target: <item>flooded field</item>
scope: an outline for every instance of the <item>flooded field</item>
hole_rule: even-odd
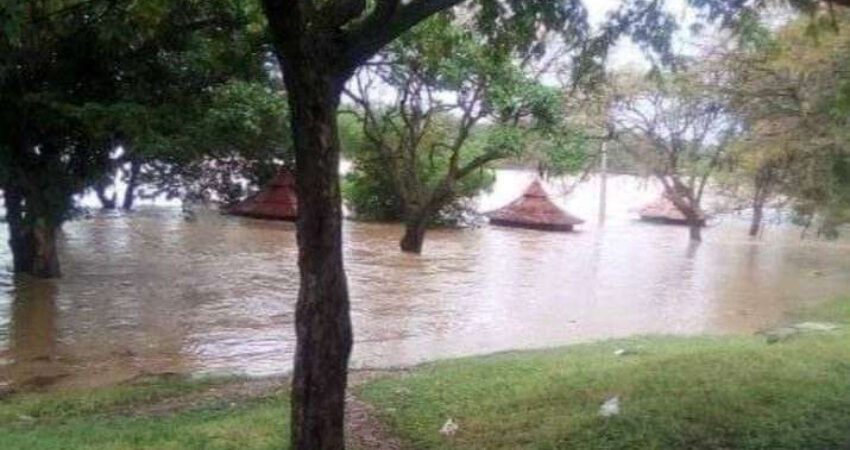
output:
[[[700,246],[689,245],[687,229],[638,223],[632,210],[658,195],[657,187],[628,177],[615,177],[610,184],[609,216],[604,226],[597,224],[597,183],[583,183],[567,199],[559,196],[565,185],[550,185],[550,193],[571,212],[587,220],[577,233],[565,234],[488,227],[430,232],[423,257],[400,254],[396,245],[402,231],[397,225],[345,223],[346,252],[356,338],[352,365],[359,368],[409,365],[429,360],[519,348],[535,348],[603,338],[650,333],[751,333],[775,323],[792,309],[850,291],[850,243],[801,240],[797,229],[772,224],[760,241],[747,238],[744,218],[724,215],[713,222]],[[293,316],[297,279],[294,225],[199,213],[196,221],[186,221],[177,207],[146,207],[131,215],[99,215],[67,224],[61,241],[64,278],[56,281],[14,280],[5,268],[0,273],[0,383],[56,383],[68,385],[109,383],[151,372],[235,372],[256,375],[288,372],[294,347]],[[530,176],[526,173],[501,171],[495,191],[480,200],[482,211],[501,206],[520,193]],[[0,268],[10,263],[6,245],[0,246]],[[6,240],[5,225],[0,238]]]

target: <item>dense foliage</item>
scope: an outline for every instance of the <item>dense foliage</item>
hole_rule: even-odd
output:
[[[573,44],[582,37],[573,36],[569,42],[560,41],[557,33],[539,33],[535,45],[529,46],[521,40],[499,43],[502,49],[494,49],[482,32],[462,26],[453,14],[446,13],[434,16],[402,36],[356,75],[347,92],[354,104],[350,112],[362,123],[364,142],[352,153],[353,171],[348,177],[349,205],[359,217],[400,220],[408,227],[400,246],[406,251],[420,252],[426,227],[436,222],[456,222],[463,211],[463,204],[493,181],[486,169],[499,160],[533,160],[548,172],[563,173],[576,170],[583,158],[581,141],[565,120],[561,91],[540,81],[550,68],[568,65],[577,54],[560,51],[551,56],[541,49],[546,43]],[[377,96],[376,92],[391,92]]]
[[[59,273],[55,244],[56,231],[72,210],[74,195],[94,186],[102,192],[117,167],[129,164],[129,205],[140,174],[145,172],[144,164],[173,158],[185,164],[234,148],[225,145],[238,139],[237,131],[247,138],[256,137],[280,154],[282,101],[274,108],[267,104],[272,85],[267,64],[264,29],[258,4],[247,0],[122,2],[55,0],[31,2],[5,2],[0,13],[5,18],[0,40],[0,96],[4,100],[0,114],[0,167],[0,185],[4,191],[16,270],[50,277]],[[231,102],[237,97],[254,103],[242,110],[265,116],[252,122],[252,116],[238,118],[237,127],[222,127],[224,121],[233,122]],[[241,83],[255,83],[253,88]]]
[[[355,218],[362,220],[389,221],[404,221],[406,212],[405,202],[396,190],[392,176],[387,169],[386,163],[372,142],[364,140],[358,146],[346,149],[346,153],[352,162],[352,169],[345,177],[343,187],[346,204]],[[472,199],[490,187],[495,180],[492,170],[482,166],[456,182],[452,198],[446,202],[428,219],[429,225],[461,225],[472,218],[473,209],[469,203]],[[425,186],[437,186],[442,181],[451,156],[445,147],[435,144],[445,140],[447,135],[452,132],[456,121],[450,117],[443,117],[437,120],[444,123],[433,125],[427,135],[423,136],[420,145],[429,150],[416,153],[414,167],[417,173],[415,178]],[[462,153],[464,159],[459,163],[464,164],[484,153],[484,136],[476,136],[466,143]]]
[[[647,78],[627,77],[621,80],[616,102],[612,105],[617,137],[625,140],[624,146],[664,188],[664,195],[686,219],[693,240],[701,240],[700,229],[705,220],[701,205],[709,178],[728,158],[730,141],[740,132],[740,123],[728,109],[727,100],[720,87],[723,81],[723,73],[714,69],[714,64],[702,64],[672,73],[654,72]]]
[[[243,198],[248,191],[261,187],[273,178],[283,165],[291,165],[291,145],[285,100],[276,86],[257,82],[233,81],[212,89],[198,114],[165,140],[163,146],[155,145],[146,156],[144,170],[137,181],[146,196],[164,196],[193,201],[215,200],[228,204]]]
[[[793,206],[799,222],[806,226],[815,225],[820,235],[835,236],[840,225],[850,221],[850,138],[848,131],[847,87],[850,82],[850,16],[839,14],[792,22],[775,33],[769,33],[751,45],[723,56],[730,76],[726,88],[732,105],[745,123],[747,132],[735,144],[736,167],[729,176],[735,184],[743,182],[746,192],[750,192],[754,211],[753,234],[757,233],[763,206],[772,200],[784,200]]]

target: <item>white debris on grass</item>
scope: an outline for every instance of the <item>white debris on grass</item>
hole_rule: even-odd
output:
[[[638,353],[638,350],[634,349],[633,349],[619,348],[621,349],[617,349],[614,353],[615,356],[627,356],[634,355]]]
[[[620,414],[620,399],[618,395],[614,397],[610,398],[603,403],[600,408],[599,415],[603,417],[611,417]]]
[[[830,323],[812,322],[805,322],[794,325],[793,328],[802,331],[832,331],[838,329],[839,327],[838,325]]]
[[[439,432],[442,436],[447,437],[451,437],[455,435],[459,428],[452,418],[449,418],[442,427]]]

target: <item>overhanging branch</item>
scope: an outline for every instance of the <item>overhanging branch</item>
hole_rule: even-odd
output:
[[[370,15],[360,22],[351,26],[347,32],[347,45],[344,51],[344,65],[349,69],[353,69],[367,61],[385,46],[419,23],[440,12],[460,4],[467,0],[409,0],[404,4],[399,0],[380,0]]]

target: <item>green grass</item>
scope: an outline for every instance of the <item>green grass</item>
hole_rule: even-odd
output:
[[[360,396],[374,404],[393,430],[413,448],[654,449],[850,449],[850,333],[843,329],[837,332],[803,335],[771,346],[759,337],[686,338],[652,337],[602,342],[544,351],[513,353],[441,362],[423,366],[407,376],[384,378],[360,388]],[[798,318],[806,320],[828,319],[832,322],[850,322],[850,300],[844,299],[801,314]],[[600,417],[599,406],[611,396],[620,396],[621,413],[613,418]],[[449,439],[437,433],[449,417],[459,424],[459,432]],[[616,349],[636,350],[631,356],[615,356]]]
[[[811,307],[802,309],[792,316],[799,321],[803,321],[807,320],[814,321],[821,321],[825,322],[850,324],[850,297],[827,302]]]
[[[154,380],[146,383],[119,386],[90,392],[22,394],[0,402],[0,450],[108,449],[112,450],[135,449],[273,449],[288,448],[289,410],[286,396],[250,400],[234,405],[229,403],[209,404],[200,408],[190,409],[159,415],[153,414],[133,415],[133,408],[170,398],[175,398],[208,388],[212,382],[191,382],[184,380]]]
[[[19,421],[55,421],[74,417],[96,415],[105,411],[112,411],[122,408],[128,408],[141,403],[149,403],[192,393],[210,387],[211,382],[193,382],[180,378],[169,379],[161,378],[152,378],[135,383],[120,385],[102,389],[76,392],[26,393],[16,395],[4,401],[0,401],[0,427]]]

